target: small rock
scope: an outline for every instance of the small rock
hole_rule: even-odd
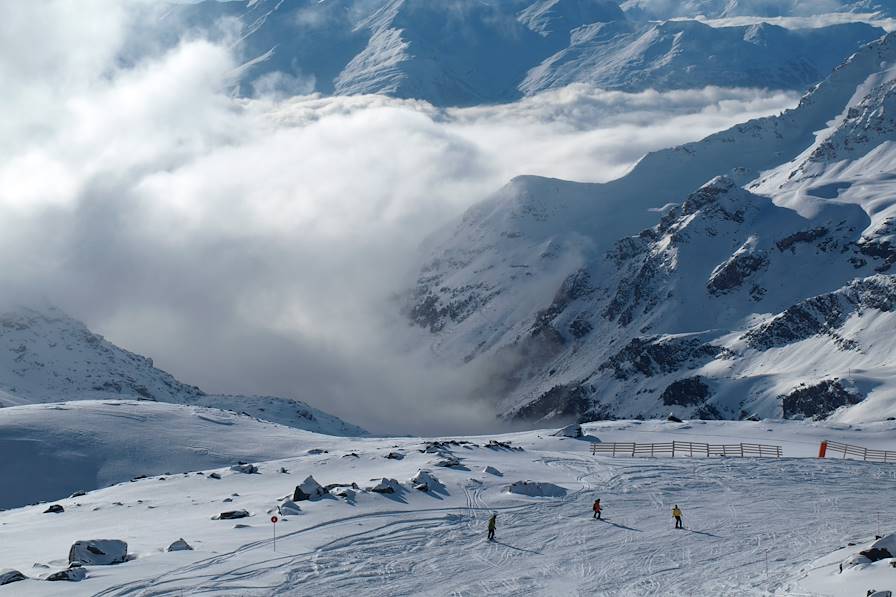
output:
[[[287,474],[290,472],[285,467],[281,467],[279,470],[279,473],[283,474]]]
[[[581,438],[583,435],[581,425],[577,424],[572,424],[563,428],[552,434],[553,436],[558,437]]]
[[[489,465],[484,468],[482,472],[488,474],[490,474],[496,476],[504,476],[502,475],[504,474],[494,467]]]
[[[77,582],[86,578],[87,574],[85,569],[79,563],[73,563],[65,570],[50,574],[46,579],[48,581],[64,581]]]
[[[377,484],[369,489],[369,491],[384,494],[390,494],[399,493],[402,489],[400,484],[396,479],[382,478]]]
[[[221,475],[219,473],[215,472],[214,472],[210,474],[209,473],[208,478],[213,479],[219,480],[221,479]]]
[[[42,513],[64,513],[64,507],[58,504],[54,504],[50,506]]]
[[[0,586],[24,580],[27,578],[25,575],[17,570],[11,569],[7,569],[3,570],[0,570]]]
[[[233,528],[237,529],[250,528],[251,528],[251,525],[240,523],[236,523]]]
[[[295,515],[301,514],[301,508],[294,501],[290,500],[285,500],[279,505],[278,509],[280,514],[284,516]]]
[[[682,419],[681,419],[674,415],[670,414],[667,418],[667,421],[679,423],[683,423]]]
[[[397,452],[390,452],[384,457],[387,459],[401,460],[405,458],[405,455],[401,453]]]
[[[72,493],[70,497],[70,498],[74,498],[84,496],[86,495],[86,492],[81,490]]]
[[[167,552],[184,551],[191,551],[194,549],[182,538],[180,538],[167,547]]]
[[[225,503],[229,503],[233,502],[233,498],[229,497],[228,497],[221,500]]]
[[[245,510],[234,510],[232,511],[226,511],[212,517],[213,520],[226,520],[244,518],[250,516],[249,512]]]
[[[315,448],[316,449],[311,449],[307,451],[308,456],[309,455],[317,455],[324,454],[328,453],[328,451],[323,449]]]
[[[231,466],[230,469],[232,471],[237,472],[245,474],[256,474],[260,471],[257,466],[251,464],[241,463]]]

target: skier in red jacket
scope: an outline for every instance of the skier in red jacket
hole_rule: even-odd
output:
[[[601,517],[602,508],[601,505],[599,497],[594,503],[593,508],[594,513],[593,518],[598,519],[602,518]]]

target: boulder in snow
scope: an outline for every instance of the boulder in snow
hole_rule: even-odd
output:
[[[328,453],[328,451],[323,449],[317,448],[313,448],[315,449],[309,449],[306,453],[306,454],[311,455],[317,455],[324,454]]]
[[[127,558],[128,544],[120,540],[95,539],[76,541],[70,548],[68,559],[70,563],[79,563],[83,565],[110,565],[125,562]]]
[[[390,452],[384,457],[387,459],[400,460],[404,459],[405,455],[399,452],[396,452],[392,451],[394,452]]]
[[[301,509],[298,504],[291,500],[285,500],[280,504],[278,508],[281,515],[286,516],[293,515],[297,515],[301,514]]]
[[[238,463],[238,464],[231,466],[230,469],[232,471],[247,474],[256,474],[260,471],[256,465],[244,463]]]
[[[368,491],[385,494],[392,494],[399,493],[402,488],[399,482],[396,479],[382,478],[377,484],[369,489]]]
[[[182,537],[168,546],[167,550],[168,552],[185,551],[192,551],[193,549]]]
[[[80,490],[71,494],[70,497],[71,498],[81,497],[86,495],[86,491]]]
[[[507,491],[511,493],[533,497],[561,497],[567,494],[566,489],[551,483],[545,482],[536,482],[535,481],[519,481],[512,483],[507,487]]]
[[[553,436],[558,437],[580,438],[584,435],[580,424],[571,424],[559,430],[552,434]]]
[[[503,473],[499,471],[499,470],[492,466],[489,465],[484,468],[482,472],[488,474],[490,474],[496,476],[503,476]]]
[[[212,479],[219,480],[221,479],[221,475],[219,473],[215,472],[208,474],[208,478]]]
[[[24,580],[27,578],[25,575],[17,570],[9,569],[4,570],[0,570],[0,586]]]
[[[410,480],[415,489],[423,492],[434,491],[440,491],[444,490],[444,485],[429,471],[421,468]]]
[[[321,486],[312,476],[308,476],[301,484],[296,487],[293,496],[293,501],[302,501],[319,499],[327,493],[324,487]]]
[[[82,567],[80,563],[72,563],[67,569],[53,573],[46,577],[46,581],[64,581],[77,582],[85,579],[87,575],[86,570]]]
[[[670,422],[682,423],[684,421],[678,417],[672,414],[670,414],[666,419]]]
[[[245,510],[234,510],[232,511],[227,511],[223,512],[218,515],[212,517],[213,520],[225,520],[245,518],[250,516],[249,512]]]
[[[42,513],[64,513],[64,507],[58,504],[54,504],[50,506]]]
[[[451,456],[447,456],[444,458],[433,462],[433,466],[445,468],[456,468],[462,466],[461,462],[458,458]]]

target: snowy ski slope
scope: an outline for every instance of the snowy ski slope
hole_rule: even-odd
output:
[[[896,469],[891,465],[813,458],[823,438],[881,448],[896,447],[896,421],[858,427],[808,422],[654,422],[620,421],[585,425],[585,432],[606,441],[658,441],[759,442],[783,446],[785,458],[764,460],[707,458],[643,459],[593,457],[590,440],[552,437],[552,430],[467,439],[471,443],[446,447],[463,467],[450,469],[433,465],[447,453],[421,453],[425,441],[418,438],[338,438],[301,433],[301,446],[291,458],[263,463],[255,476],[220,469],[220,481],[198,474],[146,478],[62,500],[63,514],[42,514],[46,504],[0,512],[0,568],[13,567],[35,578],[63,567],[70,543],[80,539],[113,538],[126,540],[135,559],[117,566],[89,567],[87,580],[63,586],[33,579],[0,588],[0,595],[97,595],[377,595],[855,595],[865,593],[862,569],[828,583],[824,575],[836,574],[836,562],[855,552],[835,552],[849,542],[868,542],[881,524],[885,530],[896,526],[896,517],[890,508],[896,484]],[[299,502],[302,514],[283,517],[274,551],[270,518],[280,500],[311,473],[321,484],[356,482],[363,490],[385,476],[400,481],[402,490],[391,495],[360,491],[349,499],[332,496],[313,502]],[[558,498],[525,497],[504,491],[510,482],[529,479],[565,487],[566,495]],[[426,493],[414,490],[408,480],[421,468],[428,468],[443,485]],[[213,514],[243,508],[252,514],[243,520],[211,520]],[[498,513],[497,541],[485,542],[486,520],[492,511]],[[670,511],[674,503],[683,508],[686,530],[674,531]],[[163,548],[182,536],[195,551],[166,553]],[[590,508],[595,496],[603,499],[605,521],[593,521]],[[485,446],[494,438],[524,450]],[[495,466],[504,476],[482,472],[485,466]],[[384,458],[390,451],[405,454],[402,460]]]

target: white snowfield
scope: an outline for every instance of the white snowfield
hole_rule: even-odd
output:
[[[609,596],[784,595],[864,595],[867,588],[896,588],[896,574],[887,561],[839,575],[836,563],[869,544],[877,530],[896,528],[891,498],[896,490],[896,469],[893,465],[815,458],[822,438],[882,449],[896,447],[896,422],[854,426],[803,422],[660,422],[616,421],[584,425],[585,439],[554,437],[555,429],[485,437],[455,438],[457,442],[434,444],[418,438],[335,438],[281,428],[295,438],[294,452],[287,458],[259,463],[260,474],[242,474],[225,467],[205,473],[146,478],[58,501],[66,510],[60,514],[43,514],[47,504],[0,512],[0,567],[17,569],[31,578],[0,588],[0,596],[65,595],[119,596],[124,595],[605,595]],[[591,455],[589,434],[603,441],[749,443],[781,444],[783,459],[697,458],[614,458]],[[128,542],[130,561],[112,566],[87,566],[87,579],[62,585],[39,579],[66,566],[69,548],[76,540],[115,539]],[[319,500],[297,502],[302,513],[279,516],[275,552],[271,516],[309,474],[322,485],[358,483],[359,490],[338,488]],[[507,493],[510,483],[527,480],[561,486],[567,493],[557,497],[532,497]],[[423,468],[440,482],[426,493],[414,489],[410,481]],[[401,489],[388,495],[364,491],[386,479],[397,479]],[[676,503],[683,511],[685,530],[674,530],[670,511]],[[212,520],[213,515],[245,509],[251,516],[237,520]],[[497,512],[496,542],[486,542],[487,519]],[[182,537],[194,551],[165,552],[168,545]],[[600,497],[605,520],[592,520],[591,504]],[[461,462],[451,469],[433,465],[450,455]],[[19,455],[33,469],[40,470],[41,456]],[[487,465],[502,471],[502,478],[482,471]],[[858,543],[849,554],[835,551],[851,542]],[[404,453],[403,459],[385,458],[389,453]],[[510,444],[486,446],[492,439]],[[274,440],[270,452],[283,448]]]

